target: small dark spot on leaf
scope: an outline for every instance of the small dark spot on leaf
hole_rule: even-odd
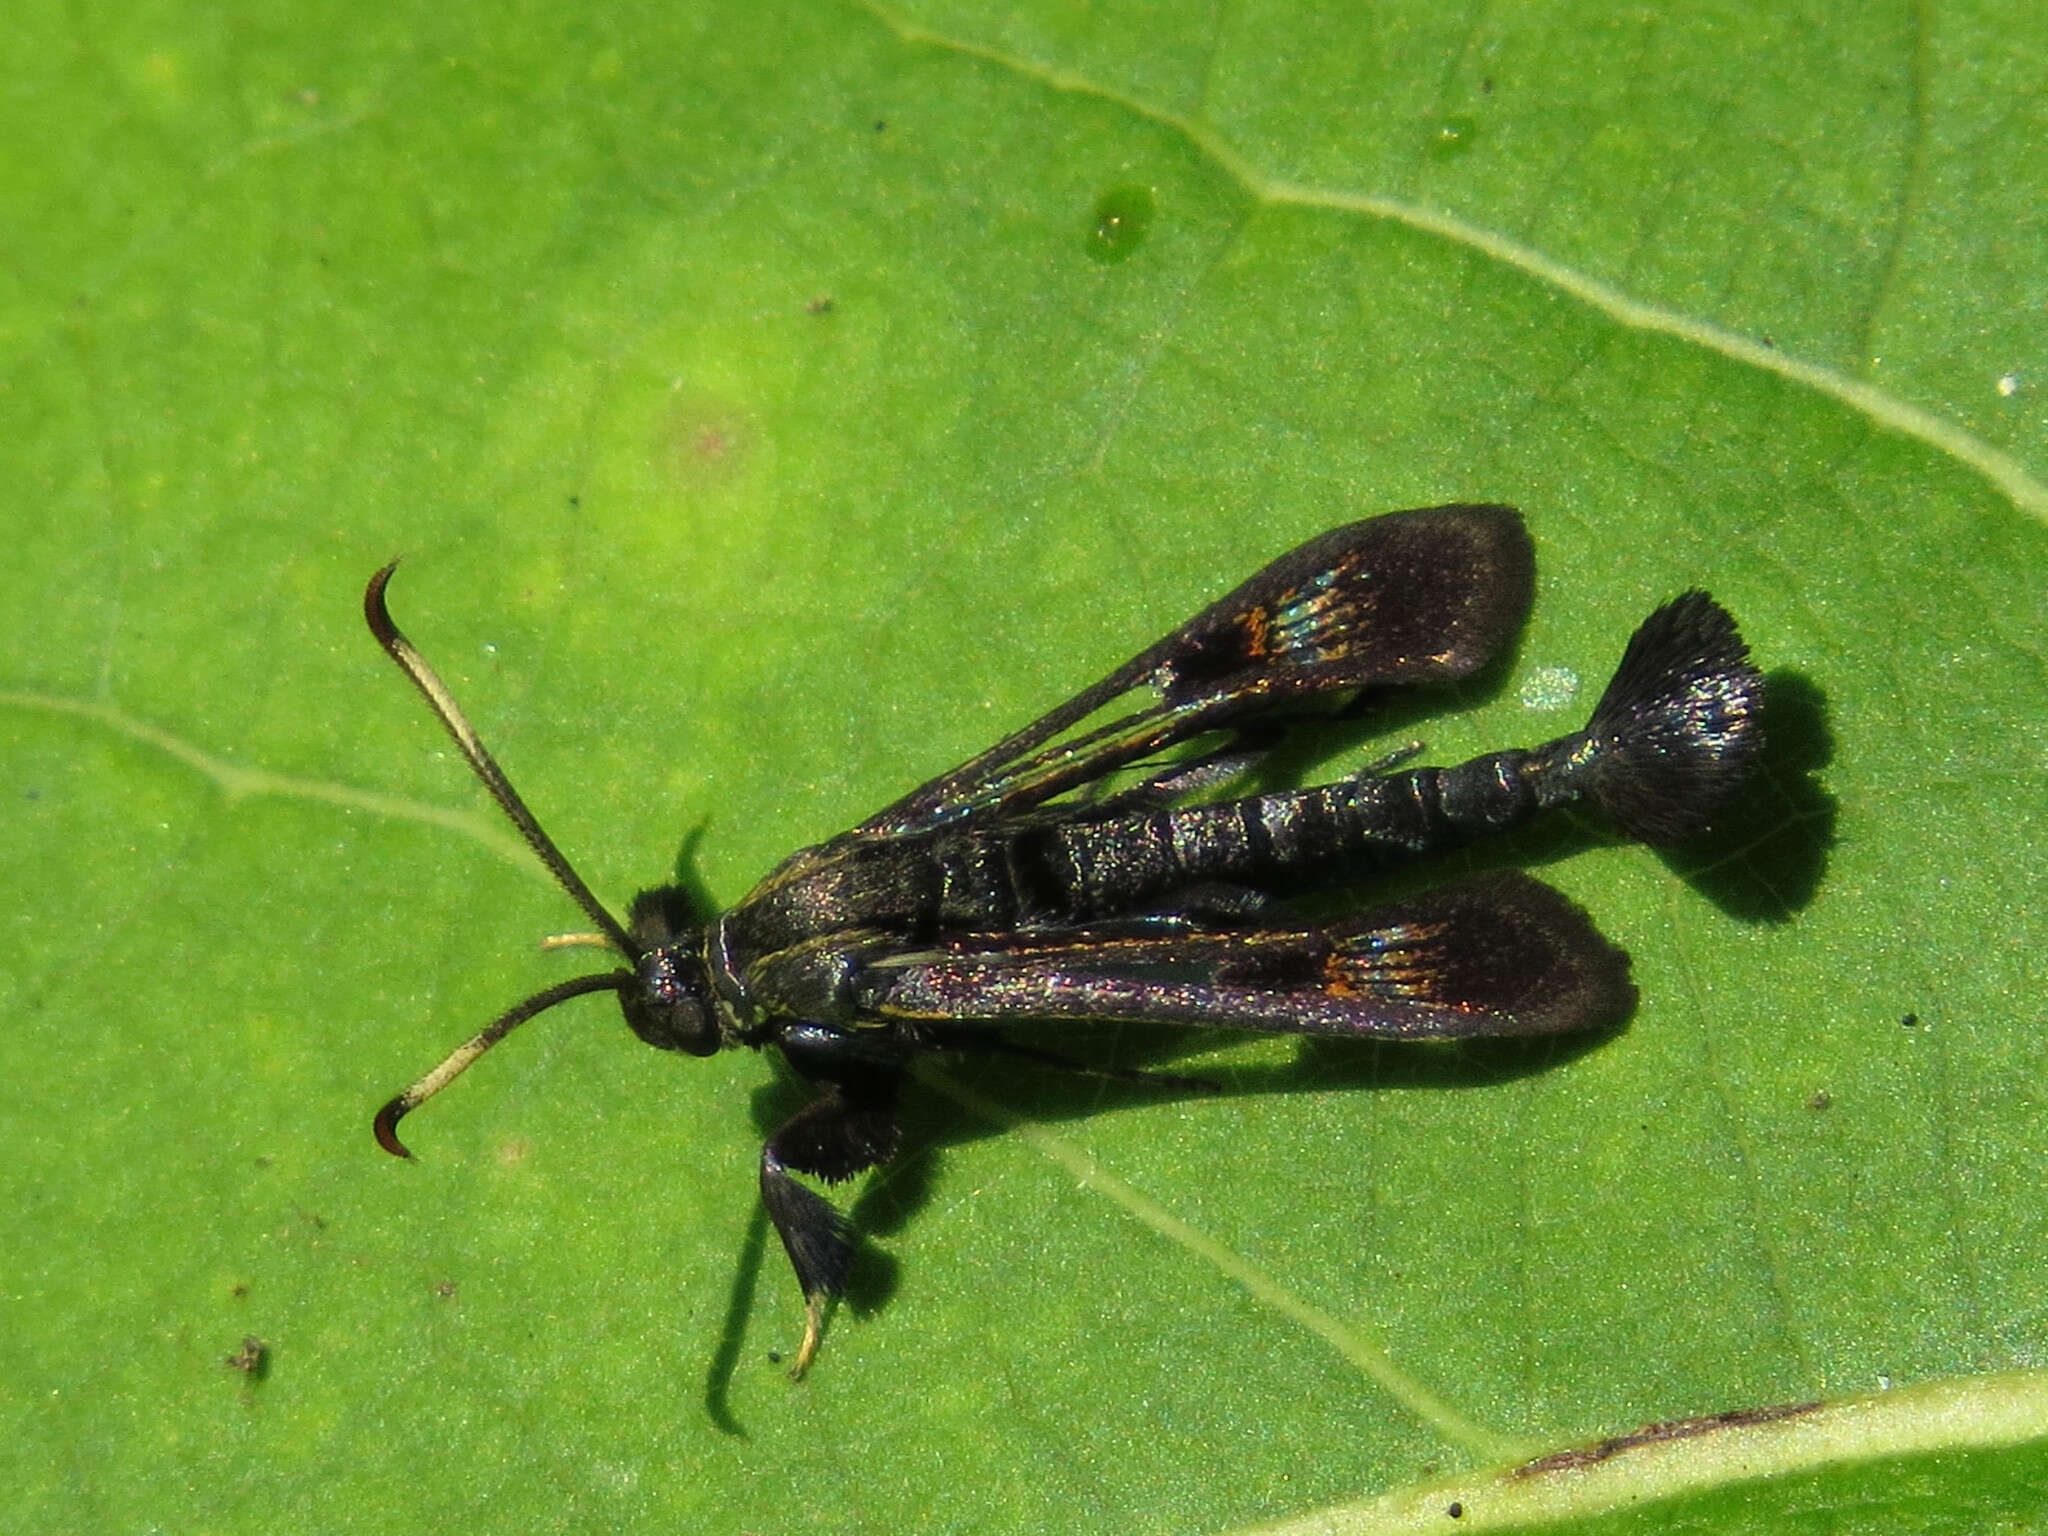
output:
[[[270,1352],[266,1343],[256,1336],[245,1336],[239,1349],[234,1353],[224,1358],[224,1363],[253,1381],[261,1381],[267,1377],[270,1360]]]

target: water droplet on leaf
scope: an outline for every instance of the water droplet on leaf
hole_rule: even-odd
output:
[[[1157,209],[1156,200],[1150,188],[1137,185],[1124,185],[1105,191],[1096,201],[1086,247],[1091,258],[1102,264],[1116,264],[1127,260],[1145,241]]]
[[[1467,115],[1450,115],[1438,121],[1429,135],[1428,150],[1433,159],[1447,159],[1461,156],[1472,148],[1479,131],[1479,124],[1474,117]]]

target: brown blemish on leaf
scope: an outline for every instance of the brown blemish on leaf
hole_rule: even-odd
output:
[[[253,1381],[261,1380],[268,1374],[269,1348],[263,1340],[253,1335],[244,1337],[238,1351],[224,1358],[224,1364]]]
[[[1823,1406],[1818,1400],[1731,1411],[1716,1415],[1655,1422],[1623,1435],[1608,1438],[1589,1446],[1553,1453],[1515,1468],[1511,1475],[1517,1478],[1577,1469],[1595,1465],[1642,1446],[1701,1436],[1729,1429],[1758,1425],[1815,1412]]]
[[[678,389],[662,422],[656,454],[657,465],[678,491],[688,494],[721,491],[736,482],[749,463],[759,436],[753,421],[735,403],[705,392]]]

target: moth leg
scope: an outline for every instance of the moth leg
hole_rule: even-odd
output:
[[[802,1289],[806,1304],[806,1324],[803,1339],[790,1372],[792,1379],[801,1378],[814,1357],[821,1340],[827,1306],[842,1293],[850,1254],[847,1219],[828,1201],[793,1178],[777,1148],[777,1137],[771,1137],[762,1150],[760,1165],[760,1194]]]
[[[1081,799],[1091,814],[1167,808],[1195,794],[1213,790],[1251,772],[1283,738],[1288,727],[1309,722],[1326,723],[1344,718],[1353,711],[1278,717],[1238,731],[1230,742],[1215,750],[1178,763],[1171,763],[1123,790]],[[1367,778],[1384,774],[1414,759],[1426,750],[1425,742],[1415,740],[1391,749],[1354,770],[1350,778]]]
[[[1206,754],[1164,766],[1151,775],[1121,790],[1084,800],[1091,812],[1128,810],[1165,807],[1185,797],[1229,782],[1252,770],[1279,737],[1265,740],[1246,730],[1230,744]]]
[[[852,1250],[849,1223],[836,1206],[792,1177],[793,1170],[836,1183],[887,1160],[898,1148],[901,1133],[894,1112],[896,1076],[862,1071],[851,1083],[827,1082],[822,1093],[777,1129],[763,1146],[760,1163],[760,1193],[803,1292],[806,1305],[806,1330],[789,1375],[800,1379],[817,1354],[830,1304],[842,1294]]]
[[[1392,749],[1356,769],[1349,777],[1353,779],[1369,778],[1387,773],[1418,757],[1427,750],[1427,744],[1420,740],[1413,740],[1403,746]]]

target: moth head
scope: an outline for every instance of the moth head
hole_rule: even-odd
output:
[[[703,929],[692,922],[683,893],[672,886],[643,892],[634,902],[630,916],[631,935],[642,948],[634,961],[634,982],[621,988],[620,997],[625,1020],[639,1038],[656,1047],[701,1056],[713,1055],[723,1043],[707,964],[703,952]]]

